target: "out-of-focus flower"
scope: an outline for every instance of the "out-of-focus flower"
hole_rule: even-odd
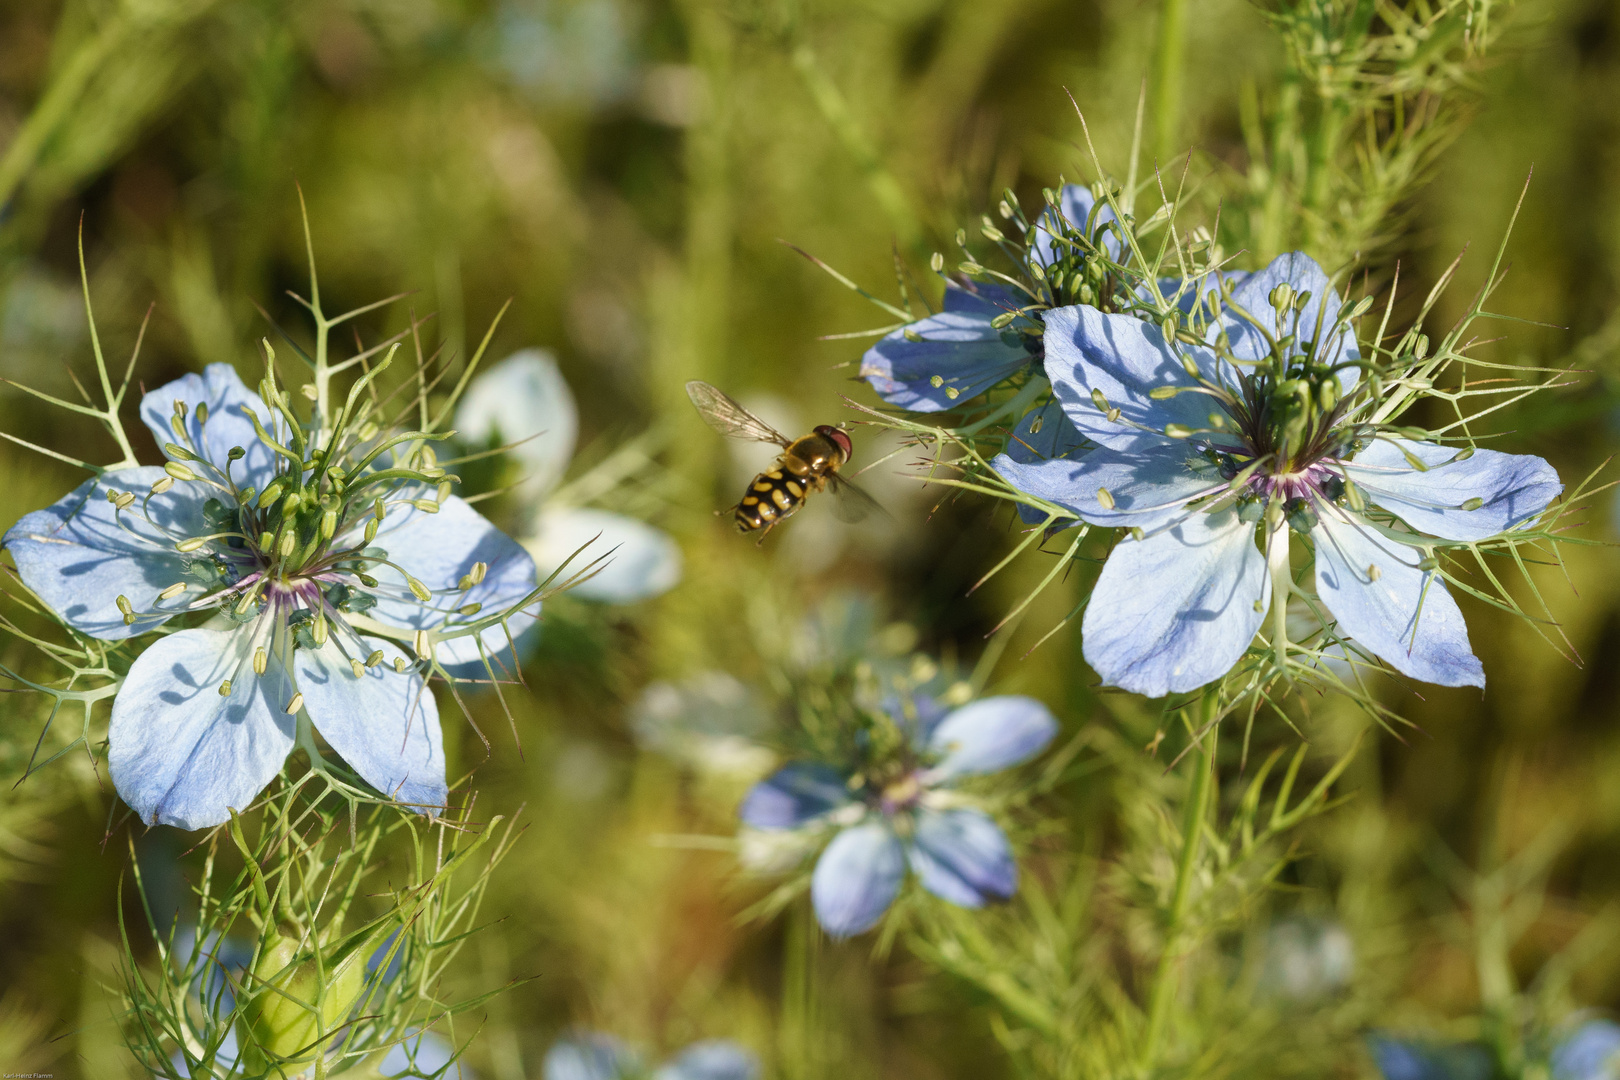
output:
[[[1584,1022],[1555,1046],[1549,1058],[1552,1080],[1620,1080],[1620,1025],[1610,1020],[1598,1019]]]
[[[1306,1002],[1317,1000],[1348,985],[1354,970],[1354,947],[1348,931],[1336,922],[1306,917],[1289,917],[1277,921],[1267,928],[1263,942],[1263,963],[1260,980],[1263,989],[1273,995],[1293,1001]]]
[[[692,1044],[671,1060],[655,1069],[649,1070],[638,1052],[614,1036],[598,1033],[582,1033],[560,1041],[548,1052],[543,1065],[543,1080],[639,1080],[643,1077],[653,1080],[758,1080],[760,1067],[757,1057],[742,1045],[726,1040],[707,1040]]]
[[[960,779],[997,772],[1024,762],[1045,749],[1057,731],[1056,721],[1043,704],[1025,696],[989,697],[949,712],[927,697],[916,698],[916,716],[895,718],[911,737],[894,760],[851,777],[824,763],[794,761],[754,787],[738,811],[745,826],[761,831],[836,831],[812,872],[811,893],[818,920],[829,933],[843,938],[873,927],[895,900],[908,864],[927,890],[952,903],[969,908],[1012,897],[1017,885],[1017,867],[1004,833],[992,818],[951,790]]]
[[[141,416],[168,458],[166,466],[113,470],[86,482],[51,507],[25,516],[3,538],[25,584],[75,630],[100,639],[119,640],[158,630],[177,615],[217,612],[209,624],[165,633],[136,658],[113,704],[108,765],[118,792],[144,821],[194,829],[224,823],[232,808],[244,809],[281,768],[304,717],[366,781],[386,795],[430,813],[446,803],[445,764],[437,708],[424,680],[433,662],[452,675],[469,675],[537,618],[535,567],[529,556],[449,489],[424,441],[411,457],[373,423],[337,418],[338,429],[307,432],[294,424],[289,395],[265,383],[279,402],[273,410],[223,363],[144,395]]]
[[[1369,1048],[1384,1080],[1489,1080],[1496,1072],[1488,1048],[1476,1043],[1435,1046],[1378,1033],[1368,1037]],[[1555,1042],[1544,1058],[1531,1051],[1538,1065],[1544,1062],[1549,1080],[1617,1080],[1620,1076],[1620,1024],[1601,1019],[1584,1021]]]
[[[1308,537],[1316,555],[1316,594],[1336,619],[1338,631],[1407,676],[1444,685],[1483,685],[1484,673],[1470,646],[1462,616],[1439,575],[1432,548],[1439,541],[1478,541],[1518,528],[1537,517],[1563,489],[1553,469],[1540,458],[1445,446],[1403,437],[1380,423],[1356,344],[1325,273],[1305,255],[1294,252],[1239,283],[1203,344],[1167,340],[1157,324],[1080,305],[1046,312],[1046,367],[1057,398],[1078,433],[1098,446],[1078,458],[1025,462],[1001,454],[993,465],[1014,487],[1068,509],[1089,523],[1128,530],[1099,577],[1082,625],[1085,657],[1106,683],[1154,697],[1193,689],[1220,677],[1244,655],[1274,601],[1285,612],[1291,531]],[[1273,649],[1286,648],[1286,627],[1277,625]],[[1263,525],[1265,551],[1255,544]]]
[[[528,529],[520,539],[546,575],[579,549],[586,548],[569,566],[574,570],[605,554],[608,560],[594,575],[570,590],[576,596],[612,603],[629,603],[663,594],[680,581],[682,567],[680,550],[668,534],[632,517],[599,509],[569,506],[553,497],[575,448],[579,421],[574,399],[552,356],[541,349],[527,349],[509,356],[473,379],[456,413],[455,425],[464,440],[486,444],[493,440],[511,446],[510,453],[527,473],[515,490],[528,515]]]
[[[1384,1080],[1488,1080],[1494,1073],[1492,1057],[1484,1047],[1476,1044],[1467,1044],[1437,1047],[1375,1034],[1368,1038],[1369,1049]]]
[[[558,4],[535,0],[506,0],[496,9],[487,46],[493,65],[526,94],[544,103],[598,107],[620,100],[636,87],[636,69],[627,8],[615,0],[582,0],[576,3]]]
[[[764,706],[746,686],[725,672],[702,672],[678,684],[660,681],[647,686],[631,714],[631,727],[642,745],[710,772],[758,778],[772,763],[771,753],[758,745],[770,718]]]

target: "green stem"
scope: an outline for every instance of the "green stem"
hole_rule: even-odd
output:
[[[846,151],[854,160],[872,193],[895,227],[902,249],[915,249],[921,241],[922,230],[918,217],[898,180],[886,166],[850,109],[846,99],[834,81],[820,65],[814,51],[806,44],[800,43],[793,48],[790,55],[792,65],[799,74],[822,116]]]
[[[1187,0],[1162,0],[1152,74],[1152,96],[1154,104],[1154,151],[1158,161],[1163,164],[1173,152],[1180,118],[1186,42],[1186,18]]]
[[[1150,991],[1148,1021],[1139,1057],[1139,1070],[1142,1075],[1150,1074],[1158,1058],[1166,1024],[1179,984],[1178,962],[1184,951],[1185,941],[1184,924],[1212,790],[1218,729],[1213,725],[1219,712],[1220,684],[1212,684],[1204,690],[1198,706],[1198,717],[1193,733],[1204,738],[1192,753],[1190,785],[1182,823],[1182,845],[1171,905],[1167,915],[1163,948]]]
[[[1271,580],[1272,647],[1278,672],[1286,674],[1288,644],[1287,617],[1288,603],[1292,590],[1292,578],[1290,562],[1290,532],[1286,521],[1279,519],[1270,529],[1267,546],[1267,557]]]

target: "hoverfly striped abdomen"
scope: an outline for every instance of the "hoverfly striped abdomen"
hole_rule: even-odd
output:
[[[784,519],[794,513],[803,503],[808,492],[821,488],[823,481],[811,475],[810,469],[803,461],[785,454],[772,468],[756,476],[735,509],[735,520],[739,531],[747,532],[762,528]]]
[[[871,497],[838,474],[839,468],[850,460],[853,451],[850,436],[843,429],[828,425],[817,426],[810,434],[791,441],[712,385],[696,380],[687,383],[687,391],[702,418],[715,430],[728,437],[773,443],[783,448],[781,454],[769,469],[757,475],[731,513],[740,532],[762,531],[761,540],[775,524],[796,512],[812,492],[822,491],[830,485],[839,497],[834,505],[841,520],[859,521],[878,506]]]

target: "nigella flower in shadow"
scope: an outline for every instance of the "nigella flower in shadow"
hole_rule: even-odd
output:
[[[1459,610],[1439,573],[1434,550],[1448,542],[1480,541],[1521,527],[1538,517],[1563,490],[1554,469],[1540,458],[1419,441],[1391,429],[1353,336],[1326,275],[1308,256],[1294,252],[1232,286],[1204,341],[1168,340],[1158,324],[1077,305],[1046,312],[1046,365],[1056,398],[1080,435],[1098,445],[1080,457],[1027,462],[1001,454],[993,466],[1014,487],[1067,509],[1088,523],[1127,530],[1102,570],[1083,619],[1084,654],[1104,682],[1153,697],[1193,689],[1220,677],[1243,657],[1272,607],[1271,646],[1280,666],[1287,653],[1286,598],[1297,591],[1289,571],[1289,533],[1306,536],[1315,552],[1315,595],[1335,619],[1335,632],[1409,677],[1450,686],[1485,683]]]
[[[305,724],[313,727],[377,791],[430,814],[447,803],[445,764],[437,707],[425,680],[434,670],[469,678],[538,617],[535,570],[529,555],[455,495],[421,432],[391,437],[356,409],[357,390],[342,413],[301,424],[269,375],[261,386],[277,405],[247,389],[230,365],[217,364],[144,395],[140,414],[168,459],[164,466],[112,470],[86,482],[57,503],[23,518],[3,538],[24,583],[75,631],[108,641],[163,631],[135,660],[113,703],[108,764],[118,792],[143,821],[193,829],[216,825],[247,806],[281,768]],[[169,620],[202,612],[214,615],[205,625],[172,630]]]
[[[917,697],[914,717],[904,717],[894,703],[897,725],[911,737],[894,759],[851,776],[820,762],[792,762],[750,790],[738,811],[745,826],[768,833],[833,830],[835,835],[817,860],[810,887],[817,918],[830,935],[844,937],[860,933],[876,925],[897,896],[908,865],[929,892],[961,907],[974,908],[1011,897],[1017,889],[1017,867],[1005,834],[992,818],[951,790],[960,780],[1008,769],[1039,754],[1056,735],[1057,725],[1049,710],[1037,700],[1019,696],[988,697],[948,712],[931,698]]]
[[[543,1080],[711,1080],[757,1080],[761,1072],[758,1058],[749,1049],[729,1040],[705,1040],[692,1044],[668,1062],[654,1069],[648,1069],[640,1054],[621,1040],[603,1033],[585,1032],[558,1041],[548,1052],[543,1065]]]
[[[574,397],[550,353],[535,348],[514,353],[473,379],[456,413],[455,424],[463,439],[477,444],[504,443],[526,473],[514,492],[523,505],[530,528],[519,538],[546,574],[563,564],[576,550],[586,549],[572,565],[581,565],[603,555],[607,561],[590,577],[570,589],[571,594],[611,603],[629,603],[663,594],[679,582],[682,571],[681,553],[669,534],[627,515],[600,509],[569,505],[570,488],[560,484],[574,450],[579,425]]]

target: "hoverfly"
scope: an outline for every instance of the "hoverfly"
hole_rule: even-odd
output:
[[[829,425],[819,425],[809,435],[789,440],[716,387],[696,379],[686,384],[687,393],[703,419],[720,434],[733,438],[773,443],[784,450],[771,467],[756,476],[743,497],[731,510],[738,530],[744,533],[762,529],[761,542],[774,525],[795,513],[811,493],[830,487],[837,498],[833,508],[842,521],[858,522],[880,506],[865,492],[837,472],[851,458],[852,444],[847,432]]]

